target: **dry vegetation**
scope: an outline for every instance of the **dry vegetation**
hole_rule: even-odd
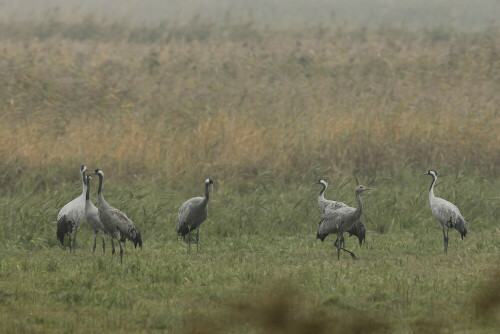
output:
[[[497,29],[471,34],[444,29],[422,32],[383,28],[377,30],[332,26],[271,30],[249,23],[220,26],[199,22],[181,26],[162,25],[137,27],[119,23],[107,24],[89,18],[73,24],[54,21],[12,24],[1,28],[0,83],[1,87],[0,153],[2,184],[8,183],[12,173],[22,173],[32,178],[43,167],[87,161],[89,165],[114,166],[115,174],[162,175],[172,180],[182,175],[211,174],[215,177],[252,176],[263,170],[270,171],[280,179],[296,179],[324,172],[324,165],[335,175],[353,175],[398,174],[403,167],[424,169],[451,166],[455,170],[473,170],[482,174],[498,175],[500,148],[500,95],[500,33]]]

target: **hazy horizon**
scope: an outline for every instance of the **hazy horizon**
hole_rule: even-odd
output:
[[[0,19],[6,21],[41,20],[49,16],[54,16],[61,20],[70,21],[81,19],[87,15],[94,15],[101,19],[112,21],[126,20],[139,24],[153,23],[166,20],[182,23],[187,22],[195,17],[216,22],[220,22],[228,16],[232,19],[257,21],[258,23],[276,25],[297,23],[316,24],[331,22],[348,22],[352,24],[373,27],[381,25],[402,25],[409,28],[433,28],[441,26],[450,26],[464,30],[479,30],[498,25],[500,14],[500,0],[481,0],[472,2],[465,0],[418,1],[388,0],[344,0],[332,1],[322,0],[300,1],[272,0],[242,0],[238,1],[216,0],[194,0],[187,2],[181,2],[170,0],[147,0],[143,1],[131,0],[109,0],[104,2],[95,0],[82,1],[72,0],[0,1]]]

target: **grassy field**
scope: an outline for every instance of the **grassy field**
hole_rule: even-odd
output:
[[[231,20],[219,26],[203,20],[182,24],[164,22],[148,25],[100,21],[88,18],[70,23],[56,20],[17,22],[0,21],[0,255],[0,332],[125,332],[250,333],[371,332],[424,333],[437,332],[496,333],[500,326],[499,244],[500,188],[500,31],[496,27],[471,33],[444,27],[427,31],[392,27],[364,28],[341,23],[273,27]],[[81,163],[105,171],[104,192],[107,201],[131,217],[143,234],[143,251],[126,244],[123,267],[108,251],[91,253],[92,232],[86,224],[79,235],[76,256],[56,241],[55,232],[57,210],[81,192],[78,170]],[[363,220],[368,231],[366,244],[359,248],[356,240],[346,239],[347,247],[357,254],[359,262],[343,255],[338,262],[331,236],[322,243],[314,238],[320,215],[317,205],[318,186],[312,184],[321,176],[331,181],[326,196],[355,206],[354,188],[360,183],[375,189],[364,198]],[[208,218],[201,229],[201,253],[186,254],[187,243],[176,241],[175,219],[178,208],[187,198],[201,195],[206,176],[216,181]],[[448,256],[443,254],[442,234],[428,207],[427,192],[431,179],[420,175],[432,167],[440,172],[435,194],[456,203],[469,223],[469,234],[462,242],[457,231],[451,232]]]

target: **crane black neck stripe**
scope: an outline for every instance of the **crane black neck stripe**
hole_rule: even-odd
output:
[[[430,192],[432,190],[433,186],[437,180],[437,176],[433,173],[429,174],[431,175],[433,179],[430,186],[429,191]]]
[[[320,196],[325,192],[327,188],[325,184],[323,183],[320,184],[323,186],[323,187],[319,194]]]

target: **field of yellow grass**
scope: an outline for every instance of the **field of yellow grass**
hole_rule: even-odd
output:
[[[397,175],[402,169],[450,168],[498,176],[500,149],[500,94],[500,32],[496,28],[476,34],[444,29],[418,32],[392,28],[367,29],[342,26],[296,27],[273,29],[247,23],[226,27],[202,24],[178,26],[162,25],[138,28],[133,26],[82,21],[73,25],[54,22],[26,23],[1,35],[0,79],[2,88],[0,95],[0,175],[35,177],[41,168],[86,162],[104,169],[113,166],[114,175],[161,176],[173,180],[183,175],[209,174],[219,178],[252,177],[260,171],[270,171],[281,180],[299,179],[327,171],[333,175]],[[7,176],[0,183],[10,184]]]

